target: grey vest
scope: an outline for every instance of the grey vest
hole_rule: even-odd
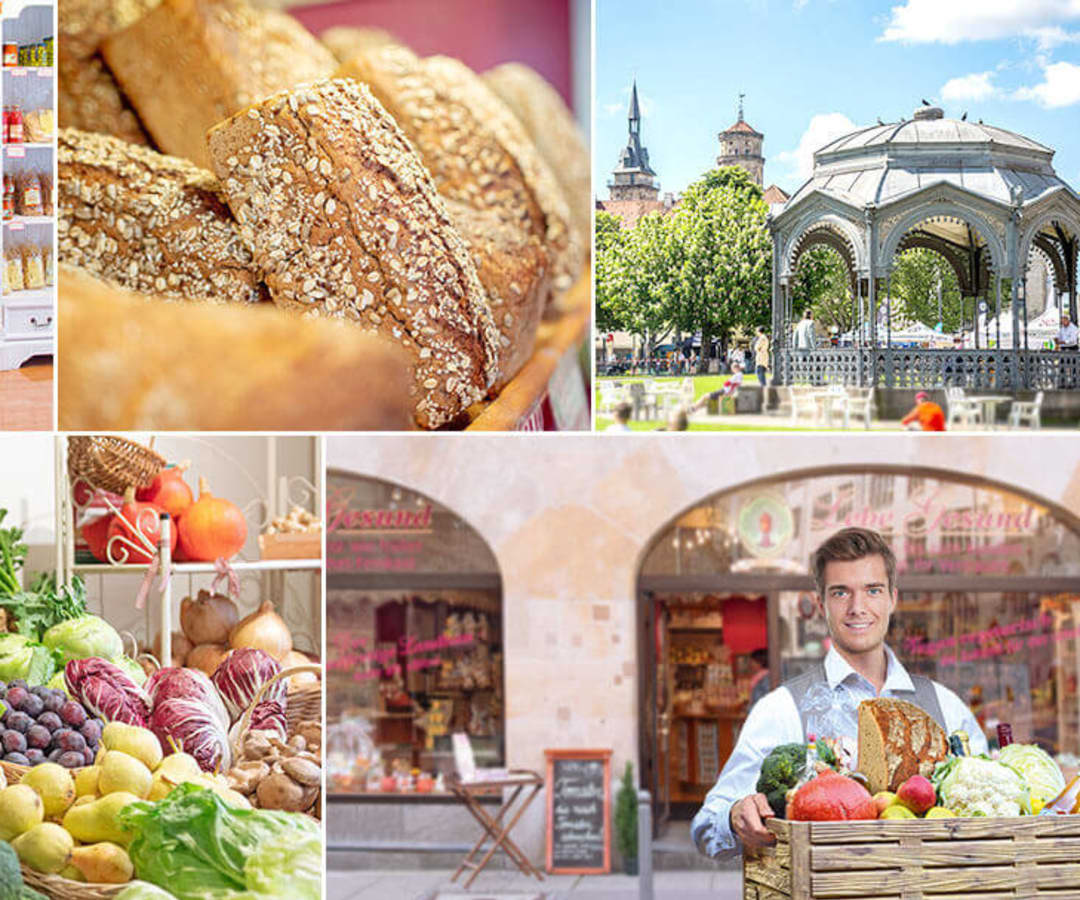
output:
[[[933,681],[925,676],[911,674],[910,677],[915,687],[915,691],[898,691],[892,692],[896,699],[903,699],[919,707],[933,718],[944,730],[948,733]],[[807,713],[803,706],[803,700],[810,688],[815,684],[828,683],[823,659],[819,660],[805,672],[783,683],[782,687],[787,688],[792,695],[800,715],[804,738],[807,730]]]

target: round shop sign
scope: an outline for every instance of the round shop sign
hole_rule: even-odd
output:
[[[744,547],[752,556],[769,558],[781,555],[793,535],[794,529],[793,517],[790,510],[782,498],[773,494],[761,494],[747,501],[739,512],[737,522],[738,535]]]

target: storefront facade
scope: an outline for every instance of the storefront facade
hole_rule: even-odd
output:
[[[1080,551],[1080,455],[1069,438],[1048,436],[1036,445],[975,437],[944,440],[843,440],[807,435],[795,460],[788,441],[764,440],[717,442],[626,441],[585,436],[516,447],[512,469],[498,436],[465,442],[447,435],[416,443],[393,437],[328,439],[328,464],[351,483],[378,484],[418,509],[430,498],[433,522],[441,515],[474,538],[473,551],[441,554],[433,572],[422,545],[409,584],[397,572],[355,571],[354,554],[335,540],[334,509],[328,510],[328,721],[332,728],[348,707],[371,710],[372,682],[346,680],[377,665],[376,657],[341,659],[378,649],[384,637],[404,635],[443,656],[423,676],[401,673],[406,694],[423,685],[411,720],[418,733],[396,768],[403,775],[451,764],[442,734],[429,741],[428,728],[467,728],[473,701],[437,696],[448,654],[471,652],[447,647],[447,619],[458,607],[457,633],[466,613],[487,615],[487,660],[500,655],[501,697],[489,707],[502,732],[494,743],[477,734],[478,763],[542,770],[545,748],[611,748],[616,773],[629,761],[654,798],[657,815],[681,829],[738,733],[750,694],[758,681],[763,648],[767,686],[824,652],[826,635],[813,611],[805,560],[821,538],[847,522],[876,526],[890,537],[901,562],[901,600],[889,639],[909,666],[946,682],[979,709],[985,724],[1008,717],[1019,735],[1037,737],[1049,749],[1079,752],[1076,645]],[[331,786],[330,825],[330,848],[387,846],[452,854],[472,831],[462,809],[435,791],[374,793]],[[514,832],[532,859],[544,856],[545,815],[538,802]],[[431,700],[452,699],[454,722],[431,716]],[[365,853],[331,853],[330,865],[366,865]],[[352,646],[339,633],[367,629],[370,650]],[[474,591],[486,592],[485,607],[467,605]],[[378,612],[389,601],[401,609],[393,614]]]

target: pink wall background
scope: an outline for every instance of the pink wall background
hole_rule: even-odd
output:
[[[388,30],[421,55],[443,54],[459,58],[476,71],[481,72],[503,62],[515,61],[525,63],[539,72],[556,87],[568,104],[572,106],[570,30],[570,0],[350,0],[345,2],[293,8],[289,11],[316,35],[334,25],[382,28]]]

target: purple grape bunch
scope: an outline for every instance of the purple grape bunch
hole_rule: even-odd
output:
[[[5,762],[27,766],[33,766],[46,761],[56,762],[68,768],[77,768],[93,764],[98,748],[104,723],[100,718],[92,717],[78,701],[70,699],[64,691],[43,686],[28,687],[24,680],[18,679],[7,684],[0,683],[0,697],[6,709],[0,719],[0,753]]]

